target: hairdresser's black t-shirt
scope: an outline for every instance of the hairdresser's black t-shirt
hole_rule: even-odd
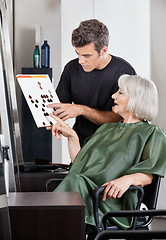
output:
[[[112,110],[113,101],[111,96],[118,90],[118,80],[120,76],[124,74],[135,75],[135,71],[131,65],[123,59],[113,56],[110,62],[104,69],[98,70],[96,69],[90,72],[85,72],[82,67],[78,62],[78,59],[75,59],[66,64],[59,83],[56,90],[57,94],[61,103],[71,103],[85,105],[98,110]],[[78,116],[74,125],[73,128],[77,133],[79,137],[81,146],[83,145],[85,139],[96,131],[99,126],[81,116]]]

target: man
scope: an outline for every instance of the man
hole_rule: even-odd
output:
[[[57,103],[49,104],[48,107],[54,107],[55,111],[54,114],[65,121],[67,119],[76,117],[76,121],[73,128],[77,133],[79,137],[80,145],[82,146],[86,138],[94,133],[101,124],[109,122],[116,122],[120,120],[121,117],[112,112],[113,101],[111,97],[118,89],[118,78],[123,74],[136,75],[135,71],[131,65],[124,60],[109,54],[108,55],[109,33],[108,28],[101,22],[95,19],[92,19],[81,22],[78,28],[74,29],[72,35],[72,43],[79,58],[73,60],[66,64],[59,83],[57,87],[56,92],[61,103]]]

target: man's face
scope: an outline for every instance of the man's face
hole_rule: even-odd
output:
[[[95,69],[101,69],[102,61],[102,57],[95,49],[93,42],[82,47],[76,47],[75,50],[77,54],[79,59],[79,63],[82,67],[85,72],[90,72]]]

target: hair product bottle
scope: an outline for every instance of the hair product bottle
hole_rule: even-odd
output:
[[[44,40],[44,43],[41,47],[41,67],[44,68],[49,68],[50,66],[50,47],[47,42],[48,41]]]
[[[36,44],[35,49],[33,55],[33,62],[34,68],[40,68],[40,55],[39,46],[37,45]]]

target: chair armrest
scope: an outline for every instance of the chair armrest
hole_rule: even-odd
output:
[[[136,208],[136,210],[139,210],[144,197],[144,191],[143,187],[139,186],[130,186],[127,191],[139,190],[138,191],[138,202]]]
[[[145,211],[139,210],[133,210],[135,211],[129,210],[113,211],[111,211],[107,213],[103,216],[101,221],[102,223],[103,229],[106,230],[107,228],[107,220],[111,217],[129,217],[127,216],[134,217],[139,217],[154,216],[152,217],[157,216],[166,216],[166,209],[161,209],[163,210],[143,210]]]
[[[111,231],[107,230],[100,233],[96,236],[94,240],[101,240],[118,239],[152,239],[166,239],[166,231],[160,231],[162,230],[156,231],[147,231],[143,230],[137,231],[129,230]]]
[[[99,221],[98,209],[99,203],[99,199],[100,193],[104,192],[105,188],[106,187],[100,186],[96,188],[95,188],[93,192],[92,193],[93,208],[94,216],[95,221],[97,229],[97,232],[100,232]],[[140,206],[142,202],[144,195],[144,189],[140,186],[130,186],[127,191],[128,191],[138,190],[138,203],[136,207],[137,210],[140,209]],[[135,226],[136,219],[134,219],[133,227],[134,226]]]
[[[93,209],[94,217],[97,229],[98,234],[100,232],[99,225],[99,220],[98,211],[99,199],[100,193],[104,192],[105,188],[105,187],[100,186],[96,188],[95,188],[92,193]]]
[[[49,185],[53,183],[61,183],[62,179],[60,178],[55,178],[47,180],[45,186],[46,192],[49,192]]]

